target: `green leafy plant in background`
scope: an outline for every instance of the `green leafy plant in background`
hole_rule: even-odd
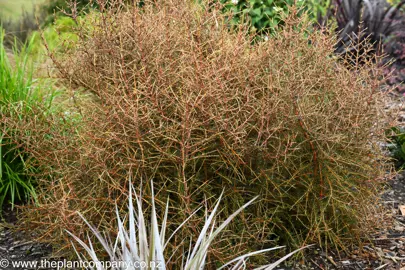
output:
[[[54,22],[59,17],[68,15],[77,16],[86,15],[90,12],[94,10],[101,10],[117,5],[117,3],[123,3],[130,4],[135,2],[141,5],[144,3],[144,0],[138,0],[140,1],[132,0],[126,0],[120,1],[112,0],[108,0],[101,2],[94,0],[78,0],[74,1],[58,0],[47,0],[41,5],[40,10],[43,13],[47,15],[43,23],[44,25],[48,25]]]
[[[306,0],[306,6],[308,7],[308,11],[312,20],[317,23],[319,22],[328,15],[331,0]]]
[[[40,55],[46,53],[46,47],[53,52],[62,52],[73,47],[75,42],[78,38],[76,34],[73,33],[73,30],[76,25],[73,19],[65,16],[62,16],[57,18],[53,24],[47,26],[41,31],[37,31],[33,33],[32,38],[33,39],[32,46],[32,55]],[[85,21],[85,17],[80,19]]]
[[[238,24],[248,19],[249,19],[252,26],[253,31],[258,31],[259,33],[264,31],[273,30],[279,25],[282,20],[283,13],[287,13],[288,7],[294,4],[295,0],[220,0],[225,6],[225,10],[232,12],[234,16],[231,21],[235,24]]]
[[[48,0],[41,5],[41,11],[48,15],[44,21],[44,25],[48,25],[55,21],[55,15],[65,15],[62,13],[72,14],[72,10],[78,10],[81,12],[86,12],[93,8],[99,8],[97,1],[87,0],[76,0],[74,5],[72,1],[59,0]]]
[[[168,262],[165,258],[165,249],[171,239],[175,236],[176,232],[190,220],[202,207],[193,212],[187,219],[178,226],[170,236],[166,239],[166,231],[168,223],[169,199],[164,210],[163,223],[159,226],[158,222],[159,218],[157,213],[153,188],[153,183],[151,183],[152,190],[151,203],[151,220],[148,224],[144,215],[144,210],[142,204],[142,197],[135,194],[136,208],[133,205],[133,198],[132,193],[134,189],[131,184],[129,188],[128,205],[128,210],[129,218],[128,223],[129,231],[125,227],[125,219],[121,219],[117,206],[116,211],[118,227],[117,239],[114,243],[104,236],[94,227],[79,213],[81,217],[86,223],[104,248],[109,257],[109,261],[113,270],[125,268],[130,270],[141,269],[160,269],[165,270],[172,256],[169,257]],[[181,266],[177,264],[176,269],[188,270],[201,269],[205,269],[208,251],[214,240],[229,223],[248,206],[258,198],[256,197],[246,203],[231,215],[222,223],[218,227],[216,224],[217,214],[223,193],[222,193],[216,203],[210,215],[207,208],[205,212],[205,223],[195,243],[189,246],[189,250],[182,255]],[[274,250],[284,248],[281,246],[261,250],[242,255],[221,266],[219,269],[230,269],[234,270],[245,269],[246,265],[246,259],[255,255]],[[68,232],[80,245],[86,251],[87,256],[82,254],[75,249],[78,258],[82,261],[87,261],[86,257],[90,257],[92,262],[100,262],[100,256],[95,250],[91,241],[87,244],[78,237],[68,231]],[[304,248],[304,247],[290,253],[273,263],[255,269],[263,269],[270,270],[274,269],[285,260]],[[110,269],[104,265],[98,263],[95,269],[99,270]],[[146,267],[136,267],[137,263],[145,263]]]
[[[326,16],[329,0],[221,0],[221,3],[224,4],[224,11],[233,12],[232,23],[237,25],[248,20],[251,23],[253,31],[266,34],[274,32],[277,27],[283,24],[283,19],[288,13],[289,8],[294,5],[302,11],[304,10],[309,12],[310,17],[315,21],[317,17]]]
[[[391,140],[389,145],[388,143],[388,148],[390,151],[392,156],[396,161],[396,166],[401,169],[405,168],[405,127],[395,127],[390,130],[390,132],[394,134],[392,135],[391,136]]]

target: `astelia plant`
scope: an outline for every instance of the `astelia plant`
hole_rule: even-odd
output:
[[[133,204],[133,188],[131,184],[129,188],[128,213],[129,218],[128,223],[129,229],[125,228],[125,219],[121,218],[117,208],[116,209],[118,230],[117,239],[113,242],[106,238],[79,213],[82,218],[89,227],[94,235],[99,241],[108,255],[109,256],[108,265],[112,266],[113,270],[124,269],[133,270],[138,269],[165,270],[171,256],[166,261],[165,254],[165,250],[173,236],[187,223],[187,221],[199,211],[201,207],[194,211],[192,215],[179,225],[170,236],[166,238],[166,231],[168,222],[169,202],[163,211],[164,215],[161,225],[158,224],[158,218],[154,196],[153,187],[153,183],[151,183],[152,188],[150,222],[146,221],[142,203],[142,197],[135,194],[135,200],[136,208]],[[191,244],[189,250],[183,254],[182,265],[176,266],[176,269],[188,270],[205,269],[208,251],[214,240],[229,223],[240,213],[257,199],[257,196],[245,204],[232,214],[223,222],[218,227],[216,224],[217,214],[222,197],[222,193],[210,214],[209,214],[206,206],[205,215],[205,223],[195,243]],[[87,244],[69,231],[68,232],[79,244],[86,251],[87,255],[78,252],[73,243],[72,244],[80,261],[85,262],[88,266],[92,261],[97,270],[102,270],[107,269],[107,263],[103,263],[99,254],[95,251],[94,246],[89,238]],[[219,269],[229,269],[234,270],[245,269],[247,259],[252,256],[274,250],[284,248],[280,246],[248,253],[240,256],[223,265]],[[294,254],[305,248],[305,247],[290,253],[273,263],[255,269],[259,269],[272,270]]]

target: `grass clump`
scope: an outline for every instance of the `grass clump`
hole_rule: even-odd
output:
[[[380,177],[385,173],[384,158],[376,142],[385,140],[387,118],[383,109],[384,93],[379,91],[381,71],[372,61],[358,65],[351,58],[349,64],[334,58],[335,36],[308,30],[311,24],[302,16],[298,19],[296,10],[292,10],[283,27],[271,40],[255,42],[246,24],[230,31],[228,14],[222,15],[221,8],[178,0],[163,3],[145,3],[141,10],[138,6],[105,9],[92,19],[91,28],[78,24],[76,46],[53,61],[69,89],[85,89],[95,96],[92,102],[80,107],[84,127],[76,133],[74,147],[56,133],[47,143],[57,145],[57,151],[38,142],[40,137],[32,138],[29,148],[53,180],[44,181],[39,198],[40,206],[25,210],[29,221],[49,239],[59,239],[66,229],[82,239],[87,229],[75,213],[80,210],[92,224],[114,232],[116,216],[112,210],[116,203],[121,211],[127,199],[128,172],[134,172],[136,179],[152,179],[162,190],[156,194],[157,204],[162,204],[162,198],[170,197],[170,223],[179,225],[201,202],[217,196],[224,190],[222,215],[228,216],[256,195],[260,199],[224,231],[223,238],[212,245],[209,261],[224,261],[243,251],[265,248],[277,242],[298,246],[314,242],[343,247],[360,240],[372,225],[369,221]],[[181,253],[180,245],[190,233],[197,235],[205,217],[195,215],[174,240],[173,248]]]
[[[35,184],[31,176],[37,169],[28,163],[29,155],[21,146],[22,140],[15,134],[22,131],[15,131],[9,121],[14,118],[13,122],[29,117],[34,117],[36,111],[40,108],[47,110],[49,107],[52,99],[52,95],[46,96],[40,84],[33,78],[34,68],[33,64],[29,57],[32,46],[32,40],[23,46],[19,46],[15,43],[13,50],[9,50],[5,47],[4,42],[5,33],[1,28],[0,33],[0,116],[1,114],[0,124],[0,213],[5,201],[9,202],[13,205],[17,202],[25,201],[29,199],[36,200]]]

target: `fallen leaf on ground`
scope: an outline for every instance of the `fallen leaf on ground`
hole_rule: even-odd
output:
[[[400,205],[399,208],[400,211],[402,216],[405,216],[405,205]]]

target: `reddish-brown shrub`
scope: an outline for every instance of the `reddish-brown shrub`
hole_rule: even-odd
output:
[[[229,29],[226,15],[222,15],[216,7],[192,4],[188,1],[173,0],[136,7],[103,10],[99,13],[90,15],[84,23],[79,21],[78,34],[80,38],[76,49],[60,57],[52,56],[66,85],[73,89],[83,88],[95,94],[94,102],[82,104],[82,128],[63,139],[60,130],[46,141],[39,135],[32,137],[28,147],[41,163],[47,178],[43,181],[39,207],[25,208],[25,214],[31,224],[44,235],[44,240],[66,244],[65,228],[81,238],[86,228],[74,212],[79,211],[93,224],[98,224],[102,228],[114,232],[114,203],[125,205],[129,173],[137,186],[152,179],[161,190],[157,197],[163,202],[170,195],[171,223],[182,220],[206,198],[215,197],[225,188],[224,215],[228,215],[253,196],[260,195],[260,199],[230,228],[213,253],[220,261],[231,253],[272,244],[276,240],[295,246],[315,242],[341,246],[360,239],[372,223],[364,222],[369,217],[378,181],[385,171],[384,159],[376,142],[384,139],[387,118],[383,109],[384,94],[379,89],[380,70],[372,62],[349,69],[333,57],[335,37],[309,30],[309,24],[292,13],[281,32],[268,41],[255,42],[243,24],[237,29]],[[187,228],[185,233],[197,232],[202,217],[192,221],[195,226]],[[58,151],[43,145],[48,143],[54,145]],[[179,246],[185,238],[176,240]]]

